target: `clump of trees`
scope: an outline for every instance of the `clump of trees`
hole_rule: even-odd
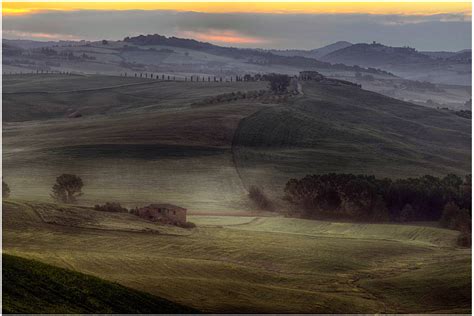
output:
[[[7,183],[2,180],[2,198],[9,198],[11,192],[9,187]]]
[[[101,205],[95,205],[94,208],[95,210],[105,212],[117,212],[128,213],[128,209],[121,206],[121,204],[117,202],[106,202],[105,204]]]
[[[82,192],[83,182],[81,178],[75,175],[71,174],[63,174],[56,178],[56,183],[53,185],[52,190],[51,197],[58,202],[63,203],[71,204],[77,202],[77,198],[83,194]]]
[[[271,91],[275,93],[276,94],[281,94],[286,93],[290,84],[291,79],[288,75],[284,74],[269,74],[268,76],[267,74],[267,79],[269,82]]]
[[[214,104],[225,103],[245,99],[255,99],[263,97],[261,96],[266,96],[269,92],[266,90],[255,90],[251,91],[244,92],[240,91],[222,94],[205,98],[202,100],[195,102],[190,105],[197,106]]]
[[[285,189],[285,198],[302,210],[303,216],[312,217],[348,218],[358,220],[389,221],[437,221],[442,219],[441,224],[458,229],[460,222],[465,222],[466,216],[471,217],[471,176],[469,175],[464,178],[451,174],[441,178],[426,175],[418,178],[399,179],[393,180],[388,178],[378,179],[373,176],[331,173],[320,175],[309,175],[301,179],[292,179],[287,182]],[[452,205],[456,205],[460,210],[452,210]]]
[[[264,210],[270,211],[274,211],[274,205],[272,202],[266,195],[262,189],[256,186],[251,186],[249,189],[248,193],[248,197],[252,200],[259,209]]]

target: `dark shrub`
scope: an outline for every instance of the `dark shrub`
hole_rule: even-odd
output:
[[[107,202],[103,205],[96,205],[95,204],[94,209],[98,211],[109,212],[128,212],[128,210],[126,208],[122,207],[120,203],[114,202]]]
[[[10,189],[7,183],[2,180],[2,197],[5,198],[9,198],[10,194]]]
[[[259,209],[263,210],[272,211],[274,210],[274,206],[272,202],[270,200],[265,194],[263,190],[256,186],[251,186],[249,190],[248,196],[256,205]]]

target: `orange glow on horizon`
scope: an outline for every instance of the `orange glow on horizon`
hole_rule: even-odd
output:
[[[471,2],[290,2],[166,2],[3,2],[2,15],[24,15],[33,14],[44,11],[65,11],[88,10],[161,10],[188,11],[208,13],[260,13],[283,14],[389,14],[412,15],[455,14],[462,14],[466,16],[471,16]]]
[[[268,41],[266,40],[254,37],[246,36],[240,34],[234,31],[225,31],[211,30],[207,32],[200,32],[188,31],[180,32],[179,36],[190,37],[200,41],[217,42],[232,44],[258,44],[263,43]]]

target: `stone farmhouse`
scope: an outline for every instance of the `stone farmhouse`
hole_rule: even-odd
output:
[[[133,213],[138,216],[145,219],[156,222],[160,222],[165,224],[178,225],[182,225],[186,223],[187,219],[186,220],[187,209],[175,205],[169,204],[164,203],[162,204],[151,204],[147,206],[133,210]]]

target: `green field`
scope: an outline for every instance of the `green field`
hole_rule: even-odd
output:
[[[153,296],[149,294],[131,289],[90,276],[38,262],[14,256],[2,254],[2,274],[3,278],[2,299],[2,311],[7,314],[26,313],[46,313],[50,314],[57,313],[191,313],[197,312],[196,310]]]
[[[86,208],[8,200],[3,203],[3,253],[39,260],[49,264],[92,275],[207,312],[364,313],[469,313],[471,309],[471,249],[456,248],[457,232],[433,227],[403,225],[336,223],[277,217],[190,216],[189,220],[197,224],[196,228],[190,230],[157,225],[123,214],[100,213]]]

